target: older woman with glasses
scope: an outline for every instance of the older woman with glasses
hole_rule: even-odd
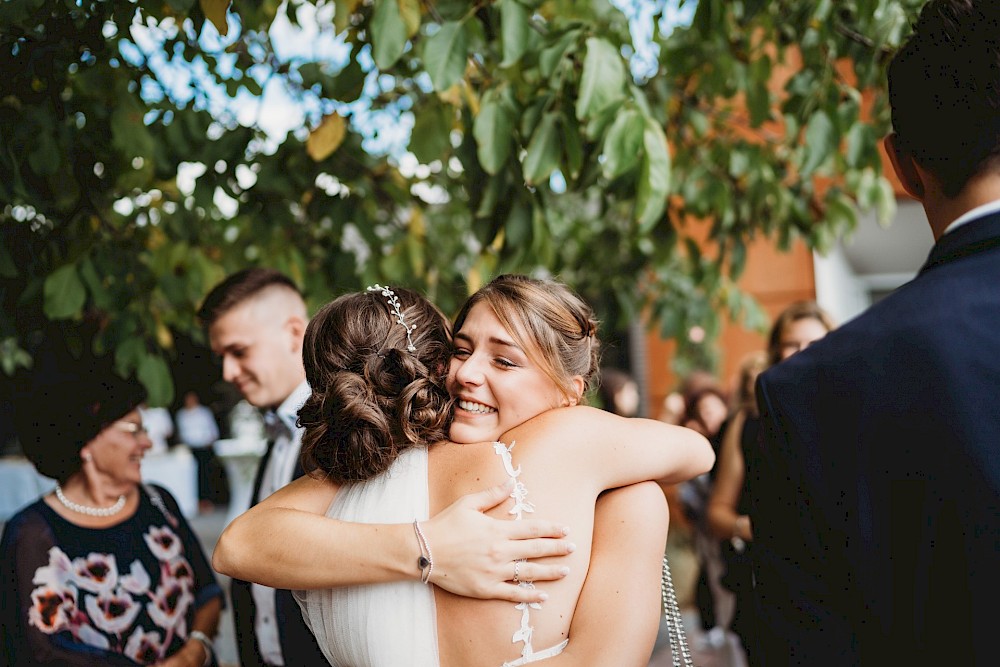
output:
[[[17,404],[18,435],[24,452],[41,474],[56,479],[55,490],[17,513],[6,525],[0,545],[0,650],[5,665],[118,665],[153,664],[174,667],[215,664],[212,646],[224,598],[203,550],[170,494],[165,489],[141,484],[141,461],[152,445],[142,423],[138,407],[146,395],[138,383],[118,377],[109,366],[94,360],[78,361],[65,354],[59,360],[39,358],[39,367]]]

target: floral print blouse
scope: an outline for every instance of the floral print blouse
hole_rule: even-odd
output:
[[[174,653],[186,642],[196,609],[222,593],[199,542],[171,496],[158,486],[153,488],[157,503],[142,489],[138,511],[118,524],[103,529],[81,528],[60,516],[41,500],[18,512],[5,527],[0,546],[0,612],[1,664],[119,665],[152,664]]]

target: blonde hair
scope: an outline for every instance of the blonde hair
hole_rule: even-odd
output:
[[[471,309],[480,302],[489,305],[503,326],[525,352],[562,391],[569,398],[581,399],[573,383],[573,377],[580,376],[584,383],[584,394],[589,389],[598,368],[600,343],[597,337],[598,323],[590,306],[564,284],[550,279],[537,279],[517,274],[506,274],[498,277],[480,289],[469,298],[455,318],[454,331],[460,331]]]

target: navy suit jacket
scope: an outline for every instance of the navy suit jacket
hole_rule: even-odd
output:
[[[829,666],[902,664],[979,666],[998,664],[997,632],[993,618],[1000,591],[1000,213],[979,218],[941,237],[915,279],[817,343],[762,374],[757,386],[763,429],[758,449],[747,456],[747,486],[752,505],[757,626],[751,645],[752,664],[767,667],[790,665]]]
[[[315,637],[306,625],[298,605],[289,590],[275,589],[276,615],[282,652],[286,667],[328,667],[329,663],[322,654]],[[233,579],[231,583],[231,594],[235,629],[241,667],[257,667],[265,664],[262,660],[255,632],[255,616],[256,609],[249,582]],[[259,492],[264,471],[273,449],[271,444],[259,465],[250,502],[255,503]],[[301,463],[297,461],[293,474],[293,480],[303,475]]]

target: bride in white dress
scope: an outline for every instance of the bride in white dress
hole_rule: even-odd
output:
[[[306,334],[305,361],[313,396],[299,414],[305,429],[304,460],[314,476],[243,515],[220,541],[220,547],[241,552],[238,566],[226,574],[311,589],[298,594],[305,614],[332,664],[352,667],[522,665],[575,650],[577,644],[568,641],[585,581],[613,579],[590,561],[595,502],[604,490],[652,479],[676,483],[706,471],[714,461],[708,443],[692,431],[648,420],[628,419],[578,405],[597,364],[596,324],[588,307],[561,284],[506,275],[477,292],[458,315],[453,350],[445,318],[422,297],[402,288],[347,295],[327,305],[313,319]],[[566,523],[578,548],[563,563],[570,571],[539,593],[530,582],[535,563],[510,562],[510,579],[540,602],[511,602],[458,597],[436,585],[446,573],[434,570],[433,546],[438,537],[423,534],[420,523],[469,492],[511,480],[510,500],[488,511],[495,517],[547,516]],[[304,512],[350,521],[381,524],[413,522],[411,581],[319,589],[315,577],[290,571],[304,556],[323,559],[301,532]],[[285,548],[254,551],[262,530]],[[450,390],[456,400],[449,441],[445,438]],[[596,641],[613,644],[622,639],[609,633]],[[656,626],[658,608],[643,610]],[[657,591],[657,580],[651,575],[645,585]],[[634,575],[622,570],[613,576],[625,579]],[[322,530],[321,517],[316,517],[313,529]],[[275,516],[290,518],[285,529]],[[584,608],[600,608],[600,599],[588,604]]]

